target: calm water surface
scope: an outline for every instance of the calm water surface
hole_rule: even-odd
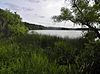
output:
[[[69,30],[30,30],[29,32],[30,34],[35,33],[41,34],[44,35],[56,36],[64,38],[67,37],[72,38],[76,38],[82,36],[82,31]]]

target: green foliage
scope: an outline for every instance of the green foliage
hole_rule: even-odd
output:
[[[96,26],[100,25],[100,4],[99,0],[75,0],[71,0],[71,7],[70,9],[66,7],[63,7],[61,10],[61,14],[59,16],[55,16],[53,17],[54,21],[58,21],[59,22],[63,21],[67,21],[69,20],[76,24],[81,25],[85,25],[94,31],[90,31],[89,29],[88,33],[85,34],[84,43],[84,47],[82,49],[78,50],[78,55],[76,50],[71,49],[74,53],[74,54],[70,52],[70,54],[67,53],[67,57],[66,57],[65,57],[60,60],[64,59],[65,61],[61,61],[61,63],[65,63],[66,64],[65,62],[67,60],[67,66],[69,64],[68,72],[71,72],[68,74],[96,74],[100,73],[100,60],[99,62],[100,58],[100,40],[99,40],[95,41],[95,38],[98,37],[100,39],[100,34],[98,30],[96,29],[95,24]],[[92,1],[95,3],[93,5],[91,2]],[[71,57],[71,58],[68,58],[69,57],[68,56]],[[72,61],[74,62],[71,62]]]
[[[1,23],[0,24],[1,28],[0,26],[0,31],[1,33],[0,34],[3,34],[5,38],[5,36],[12,36],[10,35],[14,36],[12,35],[18,35],[26,33],[28,29],[25,27],[21,20],[20,16],[17,14],[15,13],[17,12],[13,13],[8,10],[4,10],[0,9],[0,21]]]
[[[99,64],[100,64],[99,60],[100,52],[99,54],[100,48],[100,43],[99,39],[98,41],[91,40],[93,39],[87,41],[88,38],[90,34],[89,33],[86,39],[86,41],[84,44],[85,39],[82,38],[72,39],[67,38],[63,39],[58,37],[44,36],[35,34],[31,35],[25,34],[24,35],[16,36],[15,38],[9,39],[1,39],[0,42],[0,73],[3,74],[7,73],[14,74],[14,73],[21,74],[57,74],[94,74],[100,71]]]
[[[57,22],[64,21],[71,20],[73,17],[70,10],[66,8],[62,7],[61,10],[61,15],[57,16],[56,16],[51,17],[55,20],[53,21],[59,21]]]
[[[34,51],[35,51],[34,48],[32,52],[32,49],[31,51],[27,49],[27,48],[22,51],[21,50],[20,46],[14,42],[10,41],[0,41],[3,43],[0,43],[0,73],[2,74],[6,74],[4,73],[9,74],[13,74],[15,73],[20,74],[18,73],[23,74],[41,74],[39,73],[44,74],[44,73],[47,74],[55,74],[55,72],[59,71],[57,68],[57,66],[52,64],[49,64],[47,57],[40,54],[36,54]]]
[[[94,31],[97,37],[99,37],[100,40],[100,34],[97,28],[99,27],[96,27],[100,25],[100,2],[97,0],[69,0],[70,4],[70,8],[66,7],[62,7],[61,10],[61,14],[57,16],[55,16],[51,17],[55,20],[54,21],[58,22],[67,21],[69,20],[75,24],[77,24],[83,26],[85,25],[86,26],[90,29]],[[95,3],[90,3],[93,2]],[[66,1],[68,0],[64,0]]]
[[[18,73],[23,74],[41,74],[39,73],[44,74],[66,74],[66,73],[70,74],[71,70],[72,71],[69,64],[64,65],[64,63],[63,62],[61,63],[58,61],[67,55],[70,54],[69,56],[66,56],[69,61],[72,57],[71,58],[73,52],[75,51],[71,52],[73,51],[71,50],[78,49],[76,45],[77,45],[77,40],[79,40],[80,43],[80,40],[78,39],[74,40],[75,39],[67,39],[69,38],[64,39],[55,37],[45,36],[35,34],[33,35],[23,35],[15,37],[16,38],[5,40],[7,39],[1,39],[0,42],[0,73],[3,74],[8,73],[13,74],[15,73],[20,74]],[[63,60],[60,61],[65,61],[65,62],[70,63],[63,59]],[[65,70],[68,69],[67,71]],[[68,40],[68,44],[67,42]],[[71,40],[71,44],[70,42]],[[70,73],[69,71],[70,69]],[[47,43],[49,44],[46,44]]]
[[[100,22],[99,18],[100,20],[99,16],[100,18],[99,14],[100,16],[99,10],[100,12],[100,3],[98,4],[93,4],[93,5],[89,3],[92,1],[82,0],[71,0],[71,6],[70,4],[71,8],[70,9],[66,7],[62,7],[61,10],[61,14],[58,16],[54,16],[53,19],[57,21],[65,21],[69,20],[72,21],[72,22],[77,24],[77,23],[82,25],[86,25],[86,23],[90,23],[89,24],[91,23],[93,26],[95,22],[96,26],[98,24],[100,24],[99,22]]]
[[[100,64],[99,66],[100,62],[99,63],[100,56],[100,52],[99,54],[100,50],[100,46],[99,48],[100,44],[100,41],[96,41],[96,42],[91,41],[91,42],[85,44],[85,48],[82,50],[81,51],[80,53],[82,53],[78,55],[81,57],[78,57],[77,62],[78,62],[77,65],[79,65],[79,69],[82,74],[95,74],[100,73]]]

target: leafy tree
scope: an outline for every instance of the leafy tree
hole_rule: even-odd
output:
[[[22,22],[21,20],[22,20],[20,16],[17,14],[15,13],[17,12],[13,13],[6,9],[7,10],[0,9],[0,34],[2,38],[2,36],[5,37],[16,35],[23,34],[27,32],[27,30],[28,30]]]
[[[62,7],[61,10],[61,14],[57,16],[55,16],[51,17],[55,20],[54,21],[58,22],[67,21],[69,20],[74,23],[79,25],[86,26],[95,32],[96,36],[100,39],[100,34],[96,26],[99,26],[100,24],[100,1],[98,0],[69,0],[70,2],[70,6],[71,8],[66,7]],[[65,0],[66,3],[68,0]]]

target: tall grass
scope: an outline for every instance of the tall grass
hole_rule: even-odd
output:
[[[31,35],[25,34],[27,35],[23,35],[8,39],[0,39],[0,74],[76,74],[83,73],[83,72],[84,69],[79,68],[82,66],[81,63],[84,67],[84,65],[81,60],[83,59],[84,59],[82,52],[84,47],[84,40],[81,38],[71,39],[67,38],[63,39],[58,37],[52,36],[54,37],[48,36],[35,34]],[[80,58],[81,56],[81,59]]]

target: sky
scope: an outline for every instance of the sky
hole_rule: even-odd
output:
[[[63,1],[65,0],[0,0],[0,8],[7,9],[11,10],[12,12],[16,12],[21,16],[22,20],[27,22],[41,25],[46,26],[61,27],[76,27],[78,26],[74,26],[72,22],[69,21],[65,23],[66,22],[59,23],[53,22],[52,18],[51,20],[52,16],[59,15],[60,13],[61,6],[62,7],[66,6],[65,2]],[[66,5],[68,6],[68,4]]]

